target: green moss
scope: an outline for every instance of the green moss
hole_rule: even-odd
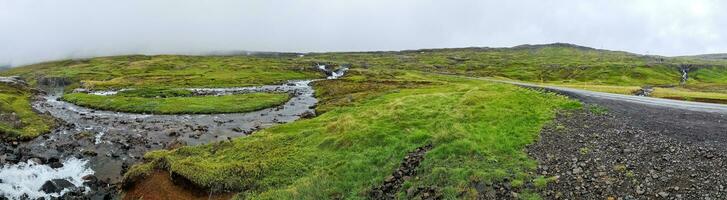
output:
[[[524,181],[519,179],[514,179],[516,180],[512,180],[510,183],[512,187],[517,188],[522,187],[524,183]]]
[[[271,107],[285,103],[291,97],[287,94],[283,93],[256,93],[220,96],[171,97],[165,98],[150,98],[129,96],[128,94],[104,96],[81,93],[72,93],[63,95],[62,100],[82,106],[96,109],[135,113],[174,114],[197,114],[220,113],[237,113],[253,111]],[[176,92],[171,95],[176,95],[182,92]],[[147,96],[145,93],[138,96]],[[158,95],[155,93],[150,96]],[[164,92],[168,94],[173,92]]]
[[[193,96],[192,91],[184,89],[180,89],[158,88],[142,88],[138,89],[128,90],[121,91],[116,94],[117,96],[130,97],[158,98],[177,97],[188,97]]]
[[[11,139],[19,139],[23,140],[27,139],[31,139],[49,131],[55,125],[54,120],[50,117],[36,113],[32,108],[30,102],[33,94],[28,88],[20,87],[13,87],[6,85],[0,83],[0,138]]]
[[[608,109],[602,106],[594,104],[587,106],[590,112],[597,115],[604,115],[608,113]]]
[[[552,182],[557,181],[557,177],[554,176],[552,177],[538,176],[537,178],[533,179],[533,183],[536,188],[540,188],[541,189],[546,187],[548,183]]]

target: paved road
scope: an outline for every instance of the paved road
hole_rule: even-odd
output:
[[[696,102],[675,100],[640,96],[617,94],[590,91],[563,87],[551,86],[546,86],[520,82],[499,80],[486,78],[478,78],[478,79],[511,84],[532,88],[540,88],[560,93],[581,99],[586,98],[596,98],[604,100],[620,101],[654,106],[680,109],[699,112],[706,112],[723,114],[727,114],[727,104],[720,104]]]

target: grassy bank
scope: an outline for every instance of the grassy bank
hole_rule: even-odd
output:
[[[637,90],[641,89],[641,87],[633,86],[622,86],[600,85],[577,84],[576,84],[546,84],[544,85],[572,88],[593,91],[610,93],[630,95],[634,94]]]
[[[12,140],[15,139],[30,139],[44,133],[49,132],[55,122],[51,117],[39,114],[33,111],[30,104],[32,93],[28,88],[20,87],[14,87],[3,84],[0,84],[0,139],[4,138]]]
[[[705,92],[696,91],[688,89],[682,88],[655,88],[652,94],[655,97],[672,99],[693,101],[713,103],[718,103],[727,104],[727,93]]]
[[[126,176],[132,177],[156,167],[168,170],[186,177],[199,186],[214,189],[225,189],[241,192],[237,197],[247,199],[323,199],[340,198],[363,199],[371,188],[379,184],[396,169],[407,152],[428,144],[434,145],[418,169],[417,176],[405,182],[401,192],[413,187],[433,186],[447,198],[478,195],[472,184],[499,181],[508,178],[529,182],[537,178],[528,174],[537,164],[522,151],[526,145],[534,142],[542,125],[552,118],[555,110],[579,107],[578,103],[562,97],[506,85],[474,80],[427,76],[414,73],[401,73],[394,76],[401,81],[427,81],[431,84],[396,89],[383,92],[376,90],[358,90],[362,97],[366,93],[371,94],[346,105],[328,109],[326,113],[315,118],[277,126],[229,142],[147,153],[147,164],[134,166]],[[357,82],[350,79],[321,82],[317,87],[322,90],[331,91],[349,86],[340,82]],[[385,81],[377,81],[374,87],[395,87]]]
[[[82,93],[72,93],[63,95],[62,99],[74,104],[95,109],[134,113],[169,114],[200,114],[223,113],[237,113],[253,111],[280,105],[288,101],[291,97],[286,93],[258,93],[218,96],[178,96],[186,93],[180,90],[166,90],[148,93],[141,93],[137,91],[130,91],[116,95],[104,96]],[[160,95],[171,95],[172,97],[160,98],[156,98]]]

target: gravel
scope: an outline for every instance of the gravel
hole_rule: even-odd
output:
[[[555,121],[542,130],[540,140],[528,148],[529,154],[539,162],[537,174],[560,177],[539,192],[544,199],[723,199],[727,199],[727,171],[724,167],[727,148],[720,144],[725,142],[724,129],[709,123],[700,124],[698,120],[705,120],[709,118],[683,118],[683,111],[642,107],[640,112],[636,110],[623,110],[624,106],[607,104],[610,111],[606,114],[595,114],[586,109],[559,113]],[[686,113],[686,115],[706,116],[699,113]],[[661,113],[657,118],[647,116]],[[669,119],[671,124],[660,124]],[[635,108],[633,105],[625,108]],[[721,120],[718,115],[715,120]],[[690,127],[683,126],[690,123]]]

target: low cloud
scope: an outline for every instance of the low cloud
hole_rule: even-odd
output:
[[[244,50],[302,52],[388,50],[451,47],[488,46],[498,47],[540,43],[565,42],[594,47],[660,55],[679,55],[727,52],[727,39],[723,36],[727,31],[727,2],[708,0],[685,1],[671,0],[624,0],[566,1],[562,0],[542,1],[489,1],[469,0],[455,1],[409,0],[392,1],[378,0],[357,0],[337,1],[315,0],[306,1],[288,0],[248,1],[224,0],[195,1],[187,0],[127,0],[123,1],[101,0],[0,0],[0,65],[7,63],[14,66],[57,59],[125,54],[201,54],[212,52]]]

